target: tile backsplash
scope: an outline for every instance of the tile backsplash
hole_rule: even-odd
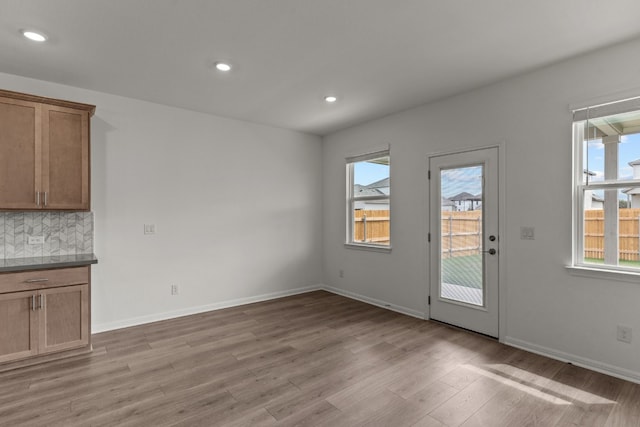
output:
[[[0,212],[0,259],[82,254],[93,252],[93,212]],[[44,244],[28,244],[28,236],[43,236]]]

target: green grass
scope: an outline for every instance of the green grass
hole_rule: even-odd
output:
[[[637,268],[640,268],[640,261],[619,260],[619,265],[621,266],[625,266]],[[585,258],[584,261],[585,263],[604,264],[604,260],[602,259],[590,258]]]
[[[482,269],[482,254],[465,256],[449,258],[442,258],[442,282],[478,289],[482,289],[482,282],[483,278]]]

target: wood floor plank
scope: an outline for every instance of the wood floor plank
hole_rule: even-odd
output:
[[[492,379],[481,377],[472,383],[434,410],[429,415],[446,425],[452,427],[460,426],[471,417],[486,403],[496,394],[502,389],[500,383]]]
[[[98,334],[93,336],[93,353],[0,373],[0,425],[12,426],[295,426],[372,426],[473,427],[530,426],[640,427],[640,386],[510,347],[485,337],[438,323],[409,317],[323,291],[319,291],[259,303],[219,310]]]

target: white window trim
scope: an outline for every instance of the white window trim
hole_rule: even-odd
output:
[[[344,247],[352,249],[356,249],[377,252],[390,253],[392,249],[391,240],[391,232],[389,238],[390,238],[389,245],[385,245],[353,241],[354,213],[353,204],[357,201],[365,200],[369,201],[384,200],[388,201],[391,207],[391,195],[371,196],[365,196],[355,197],[353,193],[354,180],[353,171],[353,164],[359,162],[382,157],[387,157],[391,158],[390,151],[390,145],[363,154],[350,156],[346,158],[346,172],[347,176],[346,185],[347,186],[346,193],[347,223]],[[391,171],[391,165],[389,165],[389,174]]]
[[[583,164],[584,152],[584,133],[574,124],[593,118],[633,111],[640,110],[640,97],[631,97],[618,101],[608,102],[593,106],[573,109],[572,132],[573,172],[572,192],[573,196],[572,215],[572,264],[566,267],[570,274],[577,276],[637,283],[640,276],[640,269],[635,269],[606,264],[602,265],[584,262],[584,191],[608,189],[623,189],[633,186],[640,186],[640,180],[599,181],[595,183],[582,184],[585,165]]]

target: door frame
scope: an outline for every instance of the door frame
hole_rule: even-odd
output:
[[[506,227],[506,144],[504,140],[493,144],[474,147],[467,147],[444,151],[430,152],[426,157],[426,169],[429,170],[430,157],[450,155],[495,148],[498,152],[498,213],[499,217],[498,226],[499,233],[498,250],[500,257],[498,265],[498,320],[499,328],[498,341],[503,343],[506,337],[507,297],[506,275],[505,266],[507,262]],[[428,301],[431,296],[431,266],[432,254],[431,249],[434,245],[426,239],[427,266],[426,277],[425,319],[431,319],[431,308]],[[432,212],[431,208],[430,180],[426,181],[426,201],[427,208],[426,225],[427,231],[431,233],[430,225]]]

